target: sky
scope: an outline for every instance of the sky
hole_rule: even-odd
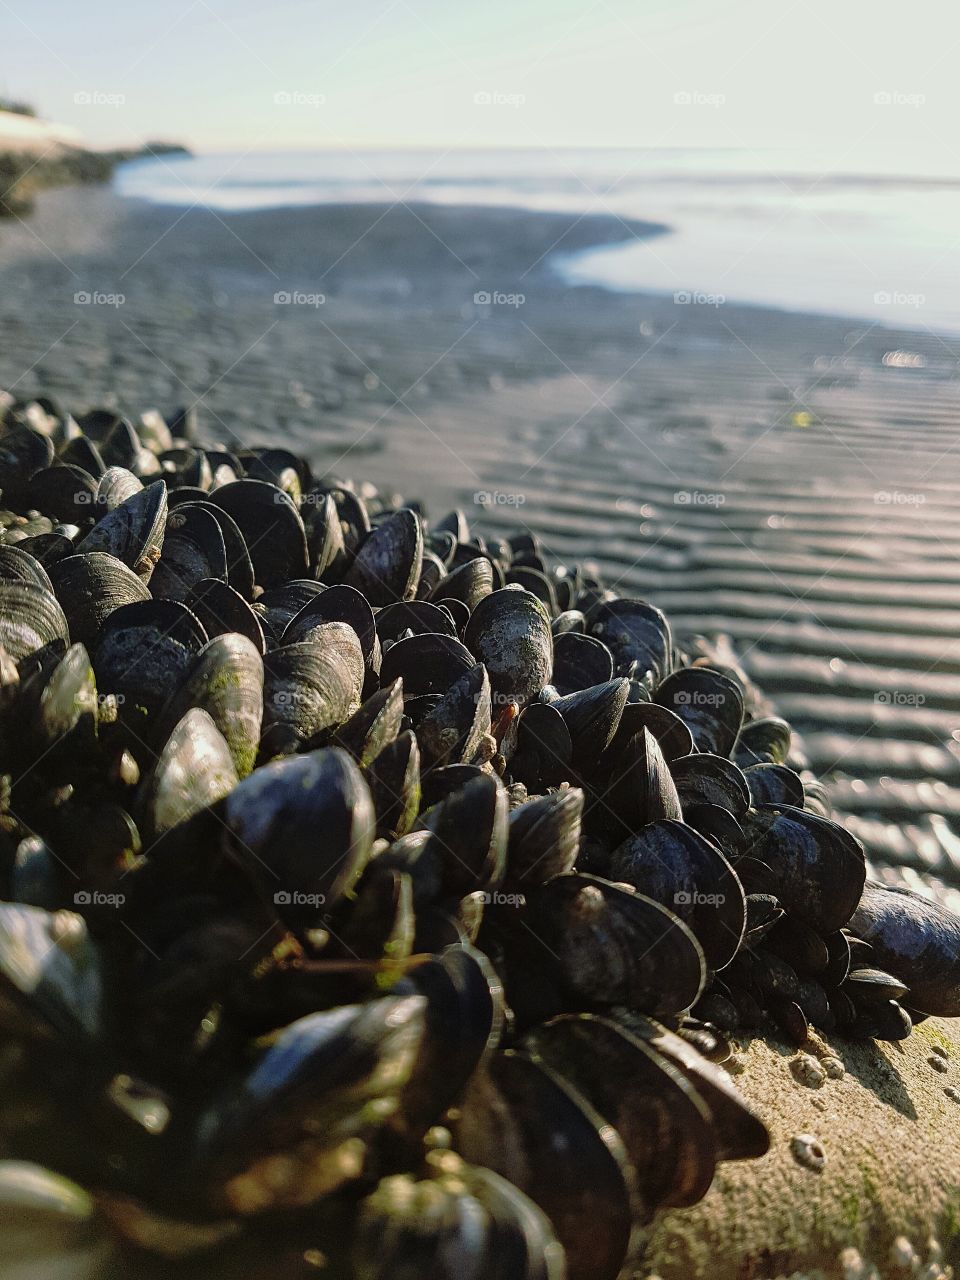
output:
[[[425,0],[83,0],[0,0],[0,93],[30,100],[45,117],[77,128],[92,146],[127,145],[160,138],[185,142],[198,151],[395,147],[594,146],[804,148],[851,155],[867,148],[890,157],[950,153],[960,174],[960,139],[953,139],[960,116],[960,10],[952,0],[731,0]]]

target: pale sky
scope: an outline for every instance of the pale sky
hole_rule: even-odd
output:
[[[900,155],[923,149],[960,156],[960,75],[960,8],[954,0],[916,0],[907,6],[879,0],[611,0],[233,0],[0,0],[0,91],[33,101],[43,116],[77,127],[92,145],[128,144],[156,137],[182,140],[201,151],[397,146],[662,146],[883,148]]]

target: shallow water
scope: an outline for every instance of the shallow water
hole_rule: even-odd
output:
[[[823,156],[800,152],[641,150],[301,152],[171,157],[123,166],[116,179],[121,194],[177,205],[202,204],[224,212],[323,203],[426,201],[449,204],[507,205],[663,222],[671,233],[642,241],[625,232],[625,243],[558,259],[558,267],[570,281],[678,294],[678,305],[717,306],[728,300],[867,319],[872,323],[960,331],[960,175],[915,155],[903,159],[874,154]]]

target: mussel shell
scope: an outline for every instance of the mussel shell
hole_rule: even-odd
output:
[[[15,1010],[22,1017],[22,1029],[26,1034],[53,1033],[67,1046],[94,1046],[100,1041],[105,1028],[104,979],[100,957],[81,917],[69,911],[48,912],[39,908],[0,903],[0,983],[7,1027]]]
[[[94,507],[97,491],[97,480],[79,466],[61,463],[37,471],[30,479],[28,493],[30,504],[45,514],[63,523],[80,523],[94,516]]]
[[[227,583],[215,578],[208,578],[194,582],[183,601],[199,619],[210,637],[230,633],[238,633],[246,637],[261,656],[265,652],[266,646],[263,628],[258,616],[240,593]]]
[[[510,770],[515,781],[522,782],[532,791],[539,791],[549,786],[558,785],[569,776],[573,752],[573,743],[565,720],[555,706],[542,703],[531,703],[517,718],[516,745],[510,761]]]
[[[408,602],[397,602],[380,609],[376,616],[376,630],[382,644],[397,641],[408,632],[415,634],[429,633],[446,634],[457,639],[457,629],[448,612],[435,604],[422,600]]]
[[[95,444],[85,436],[81,434],[75,436],[67,441],[59,451],[57,460],[64,465],[74,465],[85,471],[99,481],[106,469],[106,465],[99,450]]]
[[[17,662],[50,646],[66,648],[70,641],[67,620],[62,608],[51,591],[34,583],[10,580],[0,580],[0,646]]]
[[[131,708],[141,706],[149,713],[155,713],[170,696],[208,639],[200,622],[185,605],[171,600],[151,600],[124,605],[112,611],[102,624],[93,659],[98,688],[101,693],[111,693],[131,704]]]
[[[746,768],[752,765],[769,763],[780,764],[785,763],[789,754],[792,734],[788,723],[777,717],[766,717],[748,721],[742,725],[736,749],[736,759],[741,768]]]
[[[154,596],[184,601],[192,588],[203,579],[216,579],[226,581],[228,572],[227,552],[219,522],[205,504],[186,503],[170,511],[167,518],[162,555],[156,565],[151,581],[151,591]]]
[[[594,637],[571,631],[555,636],[552,683],[562,695],[601,684],[612,679],[614,671],[613,657],[606,645]]]
[[[564,718],[572,743],[574,764],[589,770],[614,739],[629,693],[629,680],[619,678],[555,699],[550,705]]]
[[[399,733],[403,716],[403,698],[402,681],[398,680],[378,691],[365,701],[353,715],[337,732],[336,742],[350,753],[362,767],[367,767],[391,743],[395,741]]]
[[[710,804],[724,808],[737,818],[743,818],[750,806],[750,791],[744,775],[733,762],[724,757],[704,752],[671,760],[670,768],[682,806]]]
[[[264,680],[263,661],[255,646],[242,634],[225,633],[209,640],[203,647],[161,714],[157,740],[162,743],[184,719],[190,708],[202,708],[226,742],[238,778],[246,777],[253,769],[261,734]]]
[[[626,598],[596,604],[587,615],[588,633],[602,641],[613,654],[616,674],[623,675],[636,669],[642,677],[649,671],[654,680],[659,680],[668,670],[673,647],[670,627],[664,613],[643,601]]]
[[[289,644],[307,639],[313,629],[325,623],[336,622],[344,623],[353,628],[357,636],[365,664],[379,666],[379,644],[373,612],[366,598],[352,586],[342,584],[331,586],[319,593],[311,596],[289,622],[282,636],[282,644]]]
[[[105,552],[116,557],[130,568],[145,582],[149,582],[154,568],[162,553],[167,512],[167,491],[163,481],[156,481],[147,487],[134,492],[103,515],[76,548],[79,554],[97,551]],[[103,491],[109,472],[100,481],[100,492]]]
[[[411,509],[403,508],[371,531],[362,542],[345,577],[345,583],[356,587],[373,606],[383,606],[395,601],[414,599],[420,575],[423,550],[422,526],[419,517]]]
[[[168,738],[153,768],[144,780],[140,798],[141,810],[144,816],[144,829],[149,839],[158,837],[224,797],[237,785],[238,778],[228,744],[207,712],[199,707],[192,707],[185,713]]]
[[[738,684],[727,675],[707,667],[686,667],[674,672],[657,686],[655,701],[673,711],[689,726],[697,750],[728,758],[736,744],[743,716],[743,694]]]
[[[513,1184],[488,1169],[467,1166],[451,1153],[438,1153],[427,1158],[438,1166],[433,1177],[417,1181],[410,1173],[383,1178],[373,1193],[362,1202],[358,1216],[351,1274],[358,1280],[396,1280],[401,1276],[429,1276],[434,1280],[457,1280],[470,1275],[488,1280],[566,1280],[567,1272],[563,1251],[545,1214]]]
[[[434,590],[434,598],[455,599],[461,601],[471,613],[483,598],[493,591],[494,578],[492,565],[487,557],[477,556],[460,565],[440,580]]]
[[[363,679],[363,657],[355,631],[344,623],[329,623],[316,629],[312,640],[283,646],[268,652],[264,659],[264,678],[263,750],[268,755],[290,750],[322,731],[343,724],[359,708]]]
[[[494,1055],[485,1072],[475,1073],[462,1104],[456,1128],[457,1148],[467,1160],[487,1166],[519,1187],[547,1214],[566,1253],[569,1280],[616,1280],[639,1243],[633,1219],[633,1179],[625,1149],[616,1133],[575,1089],[543,1063],[514,1051]]]
[[[613,767],[604,802],[626,828],[633,832],[647,823],[668,819],[682,820],[681,802],[674,781],[657,741],[647,729],[643,729],[624,748]]]
[[[421,797],[420,774],[420,756],[416,736],[408,730],[386,745],[366,768],[365,773],[375,809],[377,837],[395,841],[410,831],[419,810]]]
[[[392,644],[383,655],[380,674],[382,684],[392,683],[396,678],[402,678],[405,697],[410,698],[433,693],[444,693],[462,676],[474,668],[476,660],[467,647],[449,635],[425,633],[407,637]]]
[[[417,724],[417,738],[425,766],[435,767],[453,763],[471,763],[478,754],[491,728],[491,694],[490,683],[485,667],[480,663],[459,678],[442,696],[439,701]]]
[[[564,789],[531,799],[513,809],[510,814],[505,885],[520,889],[544,883],[554,876],[569,873],[573,869],[579,851],[584,794],[578,787]]]
[[[199,1158],[219,1181],[234,1171],[249,1170],[257,1158],[293,1145],[308,1133],[318,1148],[334,1148],[377,1123],[377,1113],[363,1104],[398,1094],[409,1074],[423,1033],[426,1000],[420,995],[390,996],[308,1015],[285,1027],[240,1082],[228,1088],[202,1115],[199,1126]],[[229,1179],[223,1193],[229,1207],[242,1213],[266,1209],[278,1202],[295,1207],[318,1197],[306,1181],[276,1188],[265,1175],[261,1185],[256,1177]],[[339,1182],[351,1176],[349,1162],[345,1162]],[[328,1192],[338,1185],[333,1169],[334,1182],[322,1188]]]
[[[305,576],[309,569],[306,535],[302,520],[289,495],[274,485],[258,479],[242,479],[216,489],[210,495],[210,501],[225,510],[235,521],[243,537],[253,565],[256,582],[265,589],[282,585],[290,579]]]
[[[685,1075],[642,1040],[610,1020],[593,1014],[562,1015],[530,1033],[523,1044],[576,1088],[620,1135],[637,1178],[638,1188],[649,1216],[659,1207],[687,1207],[701,1200],[711,1185],[716,1167],[716,1142],[709,1109]]]
[[[757,807],[764,804],[787,805],[803,809],[805,800],[804,784],[795,772],[783,765],[775,764],[761,764],[751,766],[742,772],[747,781],[752,804]]]
[[[789,806],[774,809],[760,808],[745,827],[751,856],[767,863],[776,877],[776,893],[788,910],[821,932],[828,933],[847,924],[860,900],[865,878],[864,854],[859,842],[844,828],[829,820]]]
[[[121,505],[134,495],[143,491],[144,487],[142,483],[131,471],[121,466],[108,466],[99,477],[96,498],[97,516],[111,512]]]
[[[731,1082],[727,1072],[708,1060],[683,1038],[649,1018],[632,1010],[618,1009],[615,1013],[616,1020],[633,1035],[643,1039],[647,1044],[683,1073],[709,1108],[717,1141],[717,1161],[759,1158],[770,1149],[770,1136],[764,1123],[749,1107]]]
[[[496,888],[502,881],[506,864],[508,803],[505,790],[497,778],[490,774],[473,779],[428,811],[423,817],[422,826],[430,832],[443,870],[444,887],[449,894],[458,898],[475,891]]]
[[[0,580],[5,581],[29,583],[52,592],[54,588],[49,576],[42,563],[21,544],[0,544]]]
[[[46,436],[23,424],[16,424],[6,429],[0,437],[0,485],[5,503],[18,504],[26,498],[29,481],[37,471],[50,466],[53,460],[54,450],[51,440]]]
[[[317,580],[329,576],[334,580],[342,573],[348,563],[343,532],[333,498],[327,493],[310,493],[303,498],[299,510],[304,523],[307,540],[310,567]]]
[[[223,801],[222,818],[228,832],[227,845],[239,862],[257,876],[285,918],[294,923],[307,923],[322,910],[329,910],[356,884],[372,852],[374,833],[374,811],[370,793],[355,763],[340,748],[329,748],[262,765],[236,787]]]
[[[873,947],[876,966],[898,977],[909,989],[909,1006],[926,1014],[950,1017],[960,1015],[960,918],[946,908],[912,891],[885,887],[870,881],[865,884],[859,903],[850,921],[850,928]]]
[[[701,835],[681,822],[667,820],[652,822],[622,844],[612,853],[606,874],[610,879],[635,885],[641,892],[668,907],[690,927],[702,947],[708,964],[715,970],[721,969],[734,958],[742,940],[746,921],[746,908],[743,888],[733,868],[718,849]]]
[[[562,875],[528,894],[524,922],[542,944],[546,968],[554,967],[575,1009],[589,1005],[626,1004],[653,1014],[673,1014],[693,1006],[704,986],[706,970],[703,952],[692,932],[672,911],[639,893],[632,894],[596,876]]]
[[[476,1068],[499,1043],[504,1020],[503,992],[496,974],[485,956],[471,947],[454,945],[417,967],[411,975],[416,990],[427,998],[426,1029],[411,1076],[401,1096],[400,1112],[405,1128],[418,1137],[431,1125],[439,1122],[446,1110],[457,1101]]]
[[[523,705],[532,700],[549,679],[553,663],[553,640],[547,615],[541,603],[530,593],[516,587],[508,587],[484,596],[474,608],[464,635],[466,645],[487,669],[495,699],[512,699]]]
[[[64,768],[67,782],[75,773],[77,760],[85,761],[95,745],[98,706],[96,684],[88,653],[83,644],[73,644],[49,671],[38,672],[33,679],[26,683],[19,708],[25,739],[21,749],[24,762],[43,764],[44,775],[49,778]]]
[[[121,606],[149,600],[149,590],[141,579],[121,561],[105,552],[98,551],[66,556],[49,568],[54,591],[65,613],[73,639],[92,648],[97,642],[102,625],[112,612]]]

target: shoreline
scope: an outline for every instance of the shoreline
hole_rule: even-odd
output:
[[[730,634],[749,673],[798,727],[800,749],[816,770],[831,777],[834,800],[866,845],[878,873],[947,895],[960,883],[960,842],[943,814],[960,830],[960,708],[944,682],[959,660],[960,611],[952,597],[960,559],[960,474],[959,337],[744,305],[674,305],[673,298],[567,286],[552,268],[558,249],[616,232],[617,220],[455,206],[314,206],[222,216],[200,209],[180,211],[88,187],[44,191],[29,223],[0,225],[0,389],[67,396],[78,411],[103,403],[132,413],[195,403],[204,435],[227,442],[293,441],[323,474],[361,474],[438,512],[459,503],[482,532],[530,526],[558,558],[590,557],[616,582],[664,606],[683,631]],[[926,369],[884,368],[883,353],[902,347],[926,356]],[[492,295],[523,294],[523,303],[497,302]]]

